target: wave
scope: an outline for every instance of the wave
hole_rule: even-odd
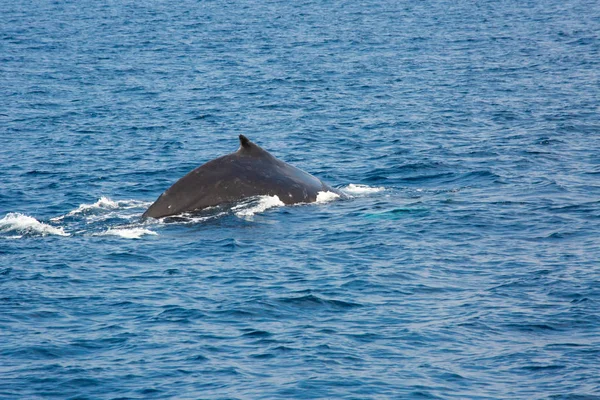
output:
[[[70,234],[64,231],[64,227],[56,227],[39,221],[33,217],[18,213],[10,213],[0,220],[0,233],[16,233],[15,238],[20,238],[24,236],[45,236],[49,235],[66,236],[70,236]]]
[[[273,196],[259,196],[248,199],[239,204],[231,208],[235,215],[241,218],[251,218],[257,213],[261,213],[271,208],[276,207],[280,207],[285,205],[279,198],[279,197],[275,195]]]
[[[122,200],[114,201],[107,197],[102,196],[99,200],[91,204],[82,203],[76,209],[71,211],[64,215],[50,219],[53,221],[58,221],[67,217],[71,217],[94,212],[108,210],[119,210],[117,209],[125,210],[143,207],[147,207],[152,203],[138,200]]]
[[[349,308],[362,307],[362,304],[353,302],[339,300],[333,299],[328,299],[312,294],[309,294],[298,297],[296,296],[288,297],[284,297],[277,300],[283,304],[296,306],[299,307],[308,307],[313,309],[317,306],[335,308],[345,309]]]
[[[320,191],[322,192],[318,192],[317,197],[315,202],[318,203],[322,204],[323,203],[327,203],[337,199],[341,196],[340,195],[336,193],[328,191]]]
[[[122,238],[131,239],[139,239],[145,235],[158,235],[157,233],[148,229],[139,227],[133,227],[129,228],[109,228],[105,231],[95,235],[98,236],[117,236]]]
[[[383,187],[374,187],[366,185],[358,184],[350,184],[347,186],[340,189],[348,194],[353,195],[364,195],[371,194],[383,191],[386,189]]]
[[[121,200],[115,201],[103,196],[93,203],[84,203],[63,215],[51,218],[46,222],[39,221],[33,217],[20,213],[10,213],[0,220],[0,233],[4,237],[14,239],[32,236],[59,235],[57,236],[88,235],[96,236],[111,235],[126,238],[139,238],[144,235],[158,234],[136,223],[132,224],[132,220],[138,219],[140,215],[139,209],[151,203],[137,200]]]
[[[140,216],[140,210],[149,206],[151,202],[130,199],[126,200],[113,200],[103,195],[96,201],[92,203],[82,203],[74,209],[64,214],[50,219],[50,223],[41,222],[33,217],[18,213],[10,213],[0,220],[0,233],[9,238],[21,238],[25,236],[44,236],[49,235],[70,236],[73,234],[65,232],[65,227],[76,235],[113,236],[129,239],[138,239],[146,235],[158,235],[158,233],[147,228],[148,222],[135,222]],[[207,214],[196,215],[187,213],[158,220],[150,223],[152,225],[168,222],[199,223],[232,213],[239,218],[251,220],[258,213],[262,213],[269,209],[286,205],[276,196],[258,196],[242,201],[228,210],[217,207]],[[383,191],[384,187],[372,187],[365,185],[351,184],[341,189],[350,196],[368,194]],[[330,202],[340,198],[338,194],[326,191],[318,192],[315,204],[322,204]],[[66,226],[56,226],[60,223]]]

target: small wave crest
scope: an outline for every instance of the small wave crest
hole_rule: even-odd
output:
[[[256,213],[260,213],[274,207],[280,207],[285,205],[279,198],[279,197],[275,195],[273,196],[260,196],[249,199],[233,207],[232,210],[235,215],[241,218],[249,218],[253,217]]]
[[[84,203],[80,205],[74,210],[71,211],[64,215],[50,219],[53,221],[58,221],[68,217],[78,216],[78,215],[91,213],[99,211],[111,210],[115,210],[119,209],[124,210],[147,206],[152,203],[135,200],[122,200],[114,201],[107,197],[103,196],[95,203],[89,204]]]
[[[110,228],[105,231],[101,233],[97,234],[97,236],[117,236],[122,238],[131,239],[139,239],[145,235],[158,235],[157,233],[148,229],[144,228],[136,227],[130,228]]]
[[[162,217],[157,219],[149,218],[147,222],[153,225],[158,224],[170,223],[193,224],[201,223],[228,215],[228,211],[223,211],[224,207],[218,206],[216,207],[209,207],[197,212],[188,212]]]
[[[327,203],[337,199],[341,196],[340,195],[336,193],[328,191],[320,191],[322,192],[318,192],[317,197],[315,202],[318,203]]]
[[[56,227],[39,221],[33,217],[18,213],[10,213],[0,220],[0,233],[16,233],[15,238],[20,238],[24,236],[45,236],[49,235],[70,236],[70,234],[65,232],[63,227]]]
[[[151,203],[137,200],[114,200],[103,196],[93,203],[84,203],[63,215],[52,218],[47,222],[41,222],[32,217],[19,213],[10,213],[0,220],[0,233],[4,237],[16,239],[24,237],[53,235],[66,236],[79,236],[83,235],[100,236],[116,236],[128,239],[138,239],[145,235],[157,235],[157,233],[150,230],[138,221],[139,217],[139,210]]]
[[[308,307],[313,308],[316,306],[344,309],[350,308],[361,307],[363,304],[352,302],[333,299],[328,299],[312,294],[308,294],[298,297],[295,296],[291,297],[280,298],[279,300],[282,304],[291,305],[298,307]]]
[[[352,195],[362,195],[375,193],[380,192],[385,190],[385,187],[372,187],[367,185],[357,184],[350,184],[342,189],[345,193]]]

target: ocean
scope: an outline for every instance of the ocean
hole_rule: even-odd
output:
[[[0,15],[0,399],[600,399],[600,4],[596,1],[299,1],[80,1],[22,0],[3,2]],[[238,149],[241,133],[277,157],[312,174],[348,194],[348,200],[330,196],[312,204],[284,206],[275,198],[259,197],[208,212],[171,219],[141,219],[141,214],[163,191],[196,166]]]

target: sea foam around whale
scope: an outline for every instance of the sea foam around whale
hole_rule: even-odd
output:
[[[7,213],[0,221],[0,237],[7,239],[18,239],[26,237],[47,236],[81,236],[89,235],[97,237],[106,237],[110,236],[126,239],[138,239],[148,236],[158,235],[157,229],[166,223],[198,224],[232,214],[239,218],[251,221],[255,215],[263,213],[270,209],[286,206],[277,196],[258,196],[242,200],[231,208],[197,215],[190,213],[185,213],[178,216],[140,221],[141,214],[152,202],[133,199],[120,199],[116,200],[106,196],[101,196],[97,201],[90,203],[83,203],[71,210],[59,216],[40,221],[34,217],[17,212]],[[361,196],[368,195],[382,191],[384,187],[373,187],[357,184],[350,184],[340,190],[351,196]],[[315,204],[325,204],[336,200],[340,197],[336,192],[319,192]]]
[[[45,236],[50,235],[65,236],[69,236],[70,234],[66,232],[63,227],[57,227],[39,221],[33,217],[19,213],[9,213],[0,220],[0,233],[11,238],[20,238],[26,236]]]

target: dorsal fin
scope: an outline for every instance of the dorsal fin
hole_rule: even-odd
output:
[[[240,144],[241,145],[236,154],[245,156],[260,157],[272,159],[276,159],[266,151],[256,144],[252,142],[245,136],[240,134],[239,136]]]
[[[243,135],[241,134],[240,133],[239,138],[241,146],[248,149],[251,147],[251,143],[249,139]]]

